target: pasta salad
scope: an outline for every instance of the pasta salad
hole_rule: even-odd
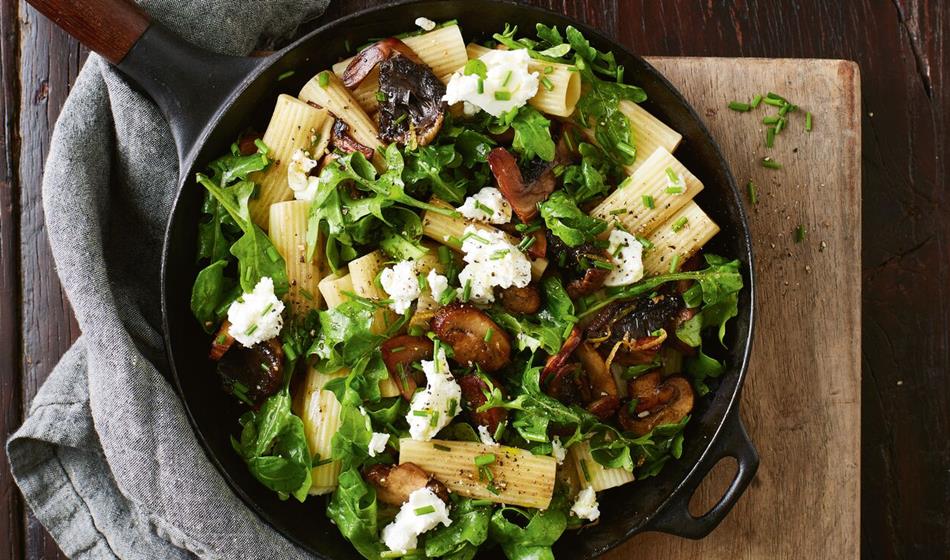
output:
[[[693,199],[704,184],[673,156],[682,136],[642,108],[644,90],[624,82],[624,71],[612,54],[595,49],[577,29],[538,25],[532,38],[510,26],[482,44],[465,43],[458,22],[424,22],[424,30],[373,42],[309,80],[297,96],[280,95],[264,134],[248,131],[196,181],[206,190],[191,311],[211,338],[210,354],[224,390],[247,407],[236,423],[232,445],[257,480],[284,499],[319,500],[342,535],[366,558],[472,558],[481,550],[496,550],[510,558],[553,558],[551,547],[564,532],[599,522],[600,493],[626,484],[643,484],[682,454],[685,428],[697,403],[725,368],[703,348],[722,344],[743,283],[738,262],[701,250],[720,229]]]

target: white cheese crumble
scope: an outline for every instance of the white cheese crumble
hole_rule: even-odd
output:
[[[610,234],[608,251],[614,262],[614,268],[610,270],[604,281],[604,286],[622,286],[635,283],[644,277],[644,268],[642,259],[643,247],[639,241],[632,235],[616,227]]]
[[[580,491],[575,502],[571,508],[571,513],[579,518],[591,521],[595,521],[600,517],[599,505],[596,498],[596,494],[591,486],[588,486]]]
[[[416,262],[411,260],[402,261],[391,267],[384,268],[380,276],[380,283],[392,301],[388,306],[399,315],[404,315],[411,305],[419,296],[421,291],[416,272]]]
[[[552,439],[552,457],[554,457],[559,465],[565,460],[567,451],[563,446],[560,440],[559,436],[555,435]]]
[[[293,154],[290,163],[287,168],[288,185],[293,192],[296,200],[312,201],[316,195],[320,182],[319,177],[309,176],[310,171],[317,165],[317,161],[309,158],[307,153],[300,149],[296,149]]]
[[[368,444],[368,453],[370,457],[373,457],[384,452],[390,436],[388,433],[373,432],[372,436]]]
[[[512,286],[525,287],[531,282],[531,264],[528,258],[511,243],[503,232],[482,230],[468,225],[464,231],[462,249],[466,265],[459,275],[460,285],[464,287],[470,283],[470,299],[477,303],[487,304],[494,301],[493,287],[507,288]]]
[[[382,539],[387,548],[393,551],[404,553],[417,547],[418,536],[436,527],[441,523],[445,526],[450,526],[452,522],[449,517],[447,505],[431,490],[425,487],[414,491],[409,495],[408,501],[404,503],[393,521],[382,530]]]
[[[530,57],[526,49],[508,50],[509,51],[493,49],[478,58],[485,64],[486,70],[484,78],[474,73],[467,75],[462,71],[455,72],[448,83],[444,100],[451,105],[465,100],[496,117],[522,106],[538,92],[539,74],[535,72],[529,72]]]
[[[498,446],[499,444],[497,443],[489,432],[487,427],[483,425],[478,425],[478,431],[479,437],[481,441],[484,445],[491,446]]]
[[[448,425],[461,408],[461,389],[451,373],[444,351],[440,348],[438,355],[432,360],[421,360],[421,365],[427,381],[427,387],[422,391],[416,392],[412,398],[407,418],[411,438],[418,441],[429,441],[443,428]]]
[[[540,346],[540,341],[532,336],[522,333],[518,333],[516,339],[519,351],[520,350],[528,349],[533,352],[537,351]]]
[[[493,187],[484,187],[477,193],[466,198],[463,204],[456,209],[465,217],[471,220],[494,224],[505,224],[511,221],[512,215],[512,208],[499,190]]]
[[[425,31],[431,31],[436,28],[436,23],[432,20],[425,17],[420,17],[415,20],[415,22],[413,23]]]
[[[443,293],[448,289],[449,285],[448,278],[443,275],[438,273],[435,269],[431,269],[426,278],[431,294],[433,300],[437,302],[441,300]]]
[[[282,327],[282,313],[285,305],[274,295],[274,285],[271,277],[263,277],[256,285],[252,292],[244,294],[230,305],[227,315],[230,326],[228,331],[231,336],[245,347],[251,347],[258,343],[275,337],[279,334]]]

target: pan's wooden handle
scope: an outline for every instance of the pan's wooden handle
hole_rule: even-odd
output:
[[[26,0],[36,9],[92,50],[98,53],[114,64],[119,64],[149,26],[149,17],[130,0]]]

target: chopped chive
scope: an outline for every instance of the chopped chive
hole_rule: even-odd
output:
[[[810,132],[812,130],[812,126],[813,122],[812,119],[812,115],[810,112],[806,112],[805,129],[806,132]]]
[[[479,94],[483,94],[484,92],[484,80],[480,77],[477,82],[477,93]]]
[[[750,180],[747,185],[747,189],[749,201],[752,204],[757,204],[757,195],[756,188],[753,182]]]
[[[433,447],[437,450],[446,452],[450,452],[451,448],[447,446],[439,444],[433,444]]]
[[[612,263],[605,261],[597,260],[593,260],[593,266],[600,269],[605,270],[613,270],[614,266]]]
[[[623,65],[618,65],[616,71],[616,82],[619,83],[623,83],[624,73],[625,69]]]
[[[426,277],[420,273],[420,274],[417,275],[417,279],[420,289],[424,291],[428,289],[428,283]]]
[[[441,264],[446,265],[450,262],[451,257],[449,251],[450,251],[447,246],[441,245],[438,249],[438,257]]]
[[[471,296],[472,284],[471,279],[468,279],[465,284],[462,294],[461,301],[464,303],[468,302]]]
[[[621,215],[627,212],[627,210],[623,208],[616,208],[618,209],[611,210],[608,214],[614,216]]]
[[[393,348],[392,348],[388,351],[391,353],[397,353],[403,351],[407,347],[403,346],[398,346]]]
[[[331,458],[324,458],[326,459],[318,460],[312,463],[312,467],[317,467],[325,465],[330,463],[334,460]]]
[[[636,157],[636,148],[624,142],[617,142],[616,148],[627,155],[631,157]]]
[[[260,367],[264,372],[268,372],[270,371],[268,366],[264,363],[259,363]]]
[[[305,288],[301,287],[298,287],[298,293],[306,299],[310,301],[314,301],[314,297],[313,295],[310,291]]]
[[[435,512],[435,509],[433,505],[427,505],[422,507],[414,509],[414,513],[418,516],[430,514]]]
[[[499,90],[494,92],[494,99],[502,101],[506,101],[511,99],[511,92],[504,90]]]
[[[536,238],[530,235],[523,238],[516,248],[521,252],[525,252],[536,242]]]
[[[458,400],[455,398],[453,398],[448,401],[448,409],[447,411],[449,416],[453,417],[456,415],[458,404]]]
[[[800,243],[804,241],[807,233],[807,231],[804,226],[800,224],[797,227],[794,234],[795,242]]]
[[[480,236],[475,232],[469,232],[461,237],[461,243],[469,239],[473,239],[483,244],[488,244],[490,241],[485,238]]]
[[[644,250],[648,250],[654,248],[654,244],[644,237],[640,236],[636,236],[637,241],[639,242],[644,249]]]
[[[554,88],[554,84],[545,76],[540,77],[540,82],[548,91],[552,91]]]
[[[376,100],[380,103],[384,103],[387,99],[387,95],[382,91],[378,91],[375,95]]]
[[[728,107],[734,111],[741,112],[747,112],[751,110],[751,105],[747,103],[735,101],[728,102]]]
[[[670,186],[665,189],[666,194],[679,194],[683,193],[683,187],[677,186]]]
[[[786,102],[782,100],[769,97],[767,97],[762,100],[766,104],[777,107],[782,107]]]
[[[271,261],[275,263],[281,259],[280,255],[272,245],[267,248],[266,252],[267,256],[271,259]]]
[[[328,87],[330,79],[328,71],[324,71],[318,74],[318,83],[320,87],[324,88]]]
[[[777,123],[781,120],[779,116],[767,116],[762,119],[762,123],[768,125],[773,125]]]
[[[688,219],[685,215],[673,223],[671,227],[673,232],[678,232],[684,228],[688,221]]]
[[[493,336],[493,328],[489,327],[483,339],[486,343],[490,342]]]
[[[787,123],[787,119],[786,118],[782,118],[776,123],[775,128],[775,134],[778,135],[784,128]]]
[[[771,126],[767,128],[765,145],[769,148],[772,148],[774,144],[775,127]]]
[[[396,125],[400,124],[405,120],[406,120],[408,114],[406,113],[402,113],[402,114],[392,121],[394,125]]]
[[[266,307],[262,310],[261,315],[262,316],[266,315],[266,314],[273,309],[273,303],[268,303]]]
[[[294,75],[295,74],[295,70],[289,70],[282,73],[278,76],[277,80],[280,81],[284,80]]]
[[[417,410],[412,412],[414,416],[420,417],[424,417],[429,416],[429,412],[424,410]]]
[[[476,200],[475,203],[476,208],[490,217],[494,215],[494,211],[488,206],[481,202]]]
[[[773,92],[769,91],[765,96],[769,99],[773,99],[778,100],[784,103],[787,103],[787,100],[783,97]]]
[[[649,195],[642,195],[642,202],[645,207],[649,209],[655,209],[655,204],[653,196]]]
[[[756,94],[758,95],[755,95],[751,103],[750,104],[751,108],[756,108],[761,102],[763,98],[762,95]]]
[[[545,74],[549,74],[553,72],[554,70],[553,66],[552,66],[549,65],[544,67],[543,72]]]
[[[766,157],[761,160],[761,166],[771,169],[781,169],[782,165],[777,161],[773,160],[769,157]]]
[[[430,418],[430,422],[429,423],[430,427],[434,427],[437,426],[439,420],[440,414],[438,411],[433,411],[433,412]]]
[[[674,254],[672,258],[670,263],[669,272],[672,273],[676,272],[677,269],[679,264],[680,256],[679,254]]]
[[[581,459],[580,463],[581,467],[585,480],[585,481],[589,482],[591,481],[591,477],[588,469],[587,462],[585,459]]]
[[[455,298],[458,292],[456,288],[448,288],[442,293],[439,299],[439,304],[445,306],[452,302]]]
[[[254,332],[257,330],[258,326],[259,325],[256,324],[252,325],[246,330],[244,334],[248,336],[249,336]]]
[[[513,71],[509,70],[506,74],[504,79],[501,85],[501,87],[507,87],[512,75]]]
[[[483,79],[487,78],[487,66],[481,59],[470,59],[465,65],[463,71],[463,75],[476,75]]]
[[[510,249],[502,249],[504,250],[499,250],[495,252],[490,256],[490,260],[499,260],[503,258],[508,254],[510,253]]]
[[[494,503],[489,500],[484,499],[481,499],[477,500],[471,500],[470,505],[477,507],[481,507],[490,505]]]
[[[475,457],[474,460],[475,465],[481,467],[486,466],[495,462],[496,456],[492,453],[485,453],[487,454],[482,454]]]

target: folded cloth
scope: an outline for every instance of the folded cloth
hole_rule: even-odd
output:
[[[7,443],[12,472],[30,508],[67,555],[76,558],[303,558],[308,556],[251,512],[226,484],[195,438],[181,401],[159,371],[164,365],[160,326],[159,277],[162,239],[178,180],[178,161],[169,129],[153,102],[131,88],[125,78],[100,58],[92,54],[77,79],[54,131],[43,183],[43,196],[47,227],[58,271],[83,334],[62,359],[32,402],[26,421]],[[223,54],[245,54],[256,48],[268,48],[292,35],[300,23],[321,14],[330,0],[147,0],[141,5],[153,18],[192,43]]]

